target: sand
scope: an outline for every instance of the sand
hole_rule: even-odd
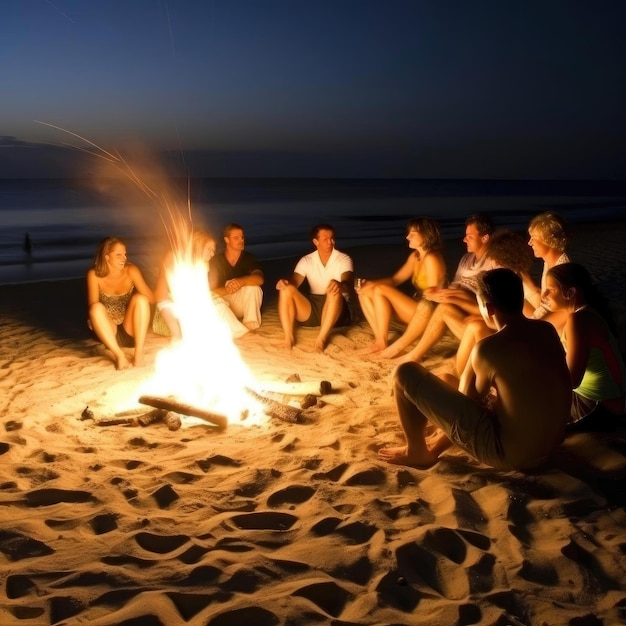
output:
[[[291,270],[289,262],[269,266],[263,325],[254,338],[241,343],[240,354],[259,380],[283,381],[295,373],[305,382],[331,381],[333,390],[303,412],[300,424],[269,417],[264,424],[248,427],[239,422],[220,430],[208,424],[170,431],[165,424],[100,426],[97,421],[114,415],[125,402],[137,408],[137,389],[151,374],[156,354],[167,345],[167,339],[149,334],[146,367],[117,372],[99,344],[84,329],[84,282],[75,280],[0,287],[0,583],[0,624],[178,625],[361,624],[611,625],[626,622],[626,428],[620,423],[613,432],[570,435],[543,471],[531,474],[494,471],[452,448],[430,471],[392,466],[377,459],[378,448],[402,441],[390,393],[391,363],[359,358],[355,353],[372,339],[365,322],[333,335],[324,355],[311,354],[315,331],[299,331],[298,344],[289,354],[276,348],[281,336],[273,287],[276,277]],[[610,294],[621,322],[626,305],[623,246],[625,223],[579,226],[571,255],[588,266]],[[399,246],[353,250],[358,274],[372,277],[395,269],[407,251]],[[427,357],[425,364],[436,372],[450,370],[456,343],[447,337]],[[448,251],[453,268],[463,247],[456,243]],[[81,418],[88,405],[96,420]]]

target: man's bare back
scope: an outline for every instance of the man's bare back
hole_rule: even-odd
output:
[[[546,322],[524,318],[522,311],[524,298],[521,281],[515,273],[506,269],[495,269],[487,272],[479,278],[478,304],[484,320],[498,332],[476,343],[456,389],[433,375],[417,363],[406,363],[398,367],[394,376],[394,395],[399,418],[406,438],[406,445],[398,448],[385,448],[379,451],[381,458],[389,462],[424,467],[434,464],[443,450],[451,443],[456,444],[478,460],[497,468],[508,469],[527,469],[541,464],[562,440],[570,411],[572,388],[563,348],[554,328]],[[427,436],[429,421],[438,426],[444,434],[433,439]]]
[[[471,357],[477,395],[485,397],[491,389],[495,389],[495,403],[491,407],[498,418],[504,455],[512,467],[516,467],[532,458],[540,460],[546,457],[562,439],[571,403],[571,380],[565,361],[563,348],[553,327],[550,323],[520,318],[478,343]]]

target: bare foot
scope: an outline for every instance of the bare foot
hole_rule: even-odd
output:
[[[257,330],[260,326],[256,321],[251,321],[247,322],[243,322],[243,324],[249,331],[253,331]]]
[[[378,353],[378,357],[384,359],[392,359],[398,356],[399,352],[393,345],[387,347]]]
[[[407,446],[401,447],[383,448],[379,450],[378,454],[380,459],[392,464],[403,465],[424,469],[428,468],[436,463],[439,456],[426,448],[423,455],[409,455]]]
[[[142,354],[135,354],[134,357],[133,361],[133,365],[136,367],[143,367],[145,363],[144,355]]]
[[[373,342],[373,343],[355,352],[357,356],[367,355],[379,353],[385,349],[386,345],[381,343]]]
[[[116,355],[115,358],[115,364],[116,370],[124,370],[130,368],[130,363],[127,359],[124,353],[119,354],[121,355]]]
[[[317,353],[323,353],[324,351],[325,346],[323,341],[319,340],[317,340],[314,345],[314,352]]]
[[[406,363],[414,362],[414,360],[411,356],[410,353],[406,354],[394,359],[393,360],[394,365],[400,365]]]
[[[285,350],[289,351],[293,348],[294,344],[294,339],[292,338],[285,338],[283,342],[279,344],[280,347]]]

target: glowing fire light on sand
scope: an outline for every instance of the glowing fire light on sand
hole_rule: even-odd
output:
[[[237,348],[232,340],[229,327],[218,315],[208,284],[207,267],[203,262],[192,258],[191,245],[182,250],[174,250],[174,266],[168,274],[168,281],[173,302],[182,333],[182,339],[173,343],[159,352],[156,359],[154,376],[140,387],[140,394],[157,394],[162,397],[173,396],[187,403],[227,417],[230,423],[241,423],[247,425],[257,425],[267,420],[261,409],[245,391],[246,387],[254,388],[256,384],[254,376],[243,361]],[[183,426],[207,423],[201,419],[183,416]]]
[[[163,188],[153,188],[147,181],[161,180],[147,162],[130,163],[117,151],[110,152],[78,134],[49,123],[38,121],[42,125],[61,131],[85,143],[88,148],[72,147],[97,157],[120,173],[147,197],[156,203],[159,213],[172,245],[173,263],[168,272],[168,286],[183,337],[158,353],[155,365],[155,375],[137,388],[137,395],[157,395],[163,398],[172,397],[181,402],[227,418],[229,422],[256,425],[268,422],[262,406],[246,392],[247,388],[254,390],[257,386],[254,377],[243,361],[232,339],[229,327],[220,317],[208,284],[207,265],[194,248],[191,209],[187,198],[187,220],[172,199],[176,195]],[[207,423],[202,419],[181,415],[183,426]]]

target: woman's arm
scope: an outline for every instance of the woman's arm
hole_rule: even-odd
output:
[[[416,259],[415,253],[411,253],[405,262],[392,276],[385,279],[380,279],[376,282],[390,284],[395,287],[402,284],[411,278],[415,267]]]
[[[582,380],[588,364],[590,347],[590,332],[584,316],[579,313],[573,313],[568,316],[564,329],[566,340],[566,361],[571,376],[573,389],[577,388]]]
[[[151,304],[155,303],[155,298],[153,292],[147,284],[138,266],[129,263],[128,267],[129,275],[134,285],[136,290],[141,294],[146,296]]]
[[[99,294],[98,281],[97,277],[93,268],[88,270],[86,278],[87,286],[87,296],[88,306],[99,302]]]
[[[431,252],[426,254],[423,263],[426,272],[427,282],[427,289],[434,288],[439,288],[444,286],[446,281],[446,267],[445,262],[442,256],[436,253]]]

